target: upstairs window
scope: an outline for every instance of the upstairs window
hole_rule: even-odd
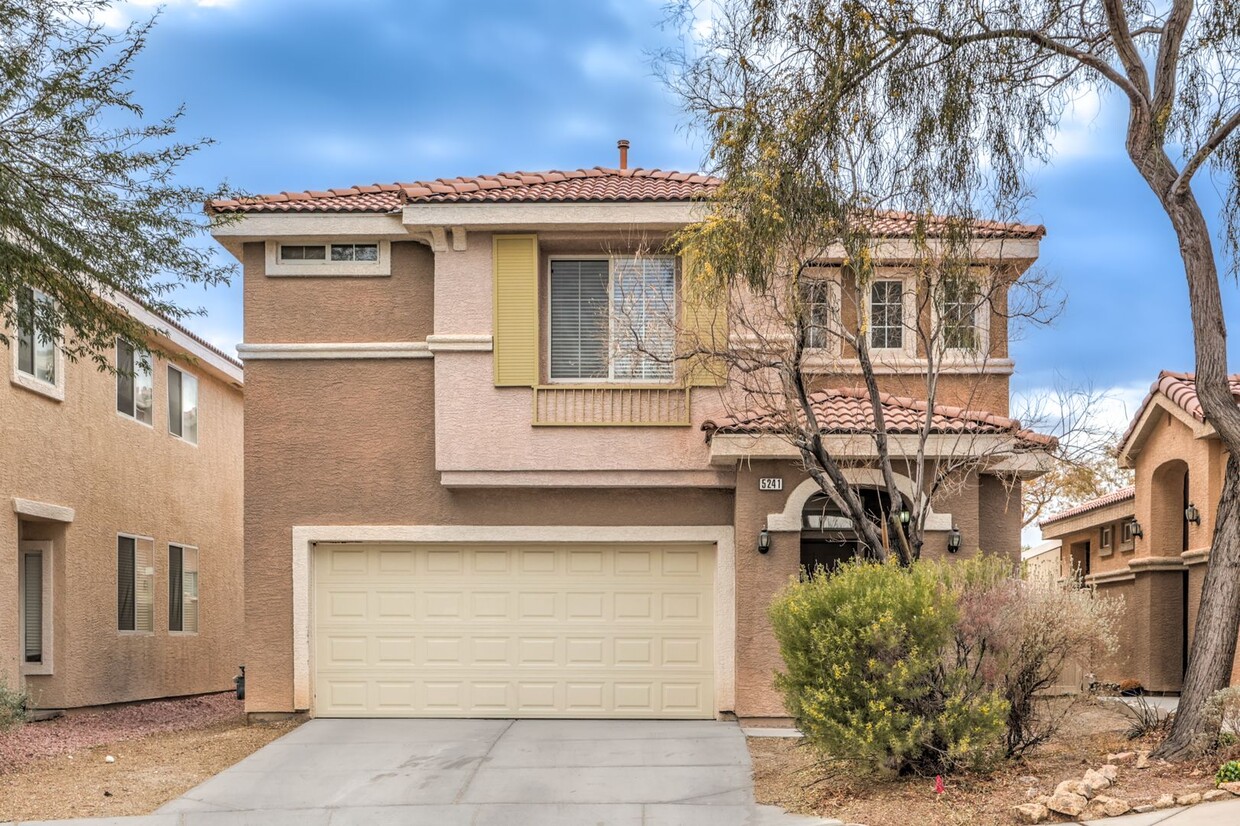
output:
[[[37,332],[35,319],[42,305],[50,304],[51,299],[40,291],[25,287],[18,292],[18,307],[19,327],[16,333],[17,343],[17,372],[53,387],[59,383],[59,374],[57,352],[54,342]]]
[[[191,633],[197,633],[199,628],[199,609],[198,550],[192,547],[169,544],[169,631]]]
[[[136,420],[147,425],[153,425],[153,383],[149,362],[145,363],[129,342],[118,338],[116,348],[116,401],[118,413]]]
[[[377,262],[379,258],[378,243],[336,243],[332,244],[304,245],[280,245],[280,262],[311,262],[320,261],[347,262],[359,261],[364,262]]]
[[[549,372],[551,380],[669,381],[673,378],[675,291],[675,259],[668,257],[627,257],[604,259],[556,259],[551,262],[549,298],[550,332]]]
[[[980,349],[981,337],[977,318],[982,301],[978,283],[973,278],[961,277],[948,277],[939,282],[937,308],[943,349],[975,352]]]
[[[154,602],[154,578],[153,541],[149,538],[119,535],[117,547],[117,587],[118,627],[119,631],[153,632]]]
[[[869,317],[870,321],[869,344],[872,349],[881,350],[902,350],[905,346],[905,316],[904,281],[891,279],[874,280],[870,285],[869,298]]]
[[[199,403],[198,394],[198,379],[192,375],[169,365],[168,373],[168,409],[169,433],[193,444],[198,444]]]
[[[803,322],[805,329],[805,347],[815,349],[833,349],[837,343],[834,337],[840,321],[837,283],[822,279],[815,279],[804,282],[801,287],[802,293]]]

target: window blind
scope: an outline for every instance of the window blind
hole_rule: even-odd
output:
[[[118,599],[118,629],[124,631],[135,631],[135,540],[130,537],[118,537],[117,589]]]
[[[596,379],[608,377],[608,260],[584,260],[578,261],[554,260],[551,266],[550,293],[550,376],[554,379]]]
[[[29,663],[41,663],[43,659],[43,554],[39,552],[23,553],[23,610],[24,662]]]

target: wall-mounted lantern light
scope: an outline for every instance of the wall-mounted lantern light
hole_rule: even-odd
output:
[[[1200,526],[1201,522],[1201,516],[1199,511],[1191,501],[1185,509],[1185,519],[1186,521],[1195,525]]]
[[[961,544],[961,533],[957,527],[952,527],[947,538],[947,550],[951,553],[956,553],[959,551]]]
[[[1139,538],[1143,538],[1143,529],[1139,522],[1135,518],[1129,523],[1129,532],[1132,537]]]
[[[765,528],[760,531],[758,536],[757,549],[760,554],[765,554],[769,553],[771,546],[771,536],[769,531]]]
[[[902,506],[900,511],[898,513],[898,517],[901,524],[907,526],[911,520],[911,514],[907,507]]]

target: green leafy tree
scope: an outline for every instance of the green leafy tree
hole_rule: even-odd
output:
[[[112,34],[95,20],[111,4],[102,0],[0,0],[0,265],[0,342],[12,347],[13,330],[23,329],[58,344],[68,359],[88,358],[103,368],[118,334],[145,347],[151,331],[119,307],[121,294],[147,309],[176,321],[196,312],[175,302],[175,289],[187,283],[209,285],[227,282],[232,267],[216,263],[209,246],[190,243],[204,233],[210,219],[202,212],[203,201],[227,194],[177,182],[179,164],[211,141],[180,142],[174,138],[181,110],[161,119],[148,120],[129,87],[135,61],[152,29],[154,19]],[[37,293],[49,300],[31,300]]]
[[[1240,625],[1240,413],[1227,382],[1226,327],[1220,290],[1221,259],[1240,248],[1240,8],[1236,0],[1146,2],[1142,0],[986,0],[950,4],[933,0],[719,0],[685,54],[668,56],[669,76],[709,141],[711,167],[729,182],[717,214],[740,227],[741,237],[766,235],[769,253],[738,263],[747,277],[767,278],[782,239],[806,235],[840,244],[864,274],[879,209],[897,207],[946,224],[967,241],[975,215],[1011,220],[1027,196],[1026,168],[1049,159],[1056,130],[1072,101],[1090,90],[1123,109],[1128,119],[1124,149],[1177,235],[1188,289],[1200,403],[1230,454],[1180,706],[1172,733],[1157,754],[1175,759],[1192,753],[1206,723],[1201,710],[1212,693],[1228,683]],[[1220,252],[1195,193],[1209,173],[1223,196]],[[687,0],[679,5],[687,22],[699,4]]]

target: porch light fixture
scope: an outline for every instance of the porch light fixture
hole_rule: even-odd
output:
[[[1143,530],[1139,522],[1134,517],[1129,524],[1131,537],[1139,538],[1143,538]]]
[[[769,530],[763,527],[758,536],[757,549],[760,554],[765,554],[769,553],[771,546],[771,538]]]
[[[947,548],[948,552],[954,554],[959,551],[961,543],[961,533],[957,527],[952,527],[947,538]]]
[[[900,511],[898,513],[899,522],[903,525],[908,525],[911,520],[911,514],[907,507],[902,506]]]
[[[1185,519],[1186,521],[1195,525],[1200,526],[1201,522],[1201,516],[1199,511],[1191,501],[1185,509]]]

